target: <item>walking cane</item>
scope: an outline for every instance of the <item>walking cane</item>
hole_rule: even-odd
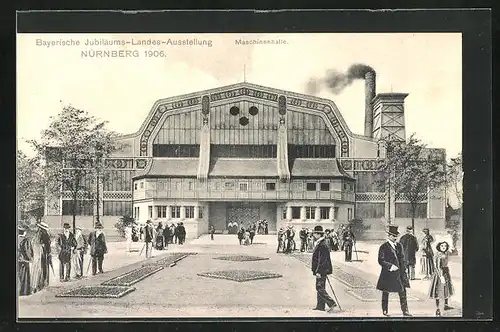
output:
[[[146,244],[145,242],[140,252],[139,256],[141,256],[144,249],[146,245]]]
[[[338,300],[338,298],[337,298],[333,288],[327,275],[326,278],[328,282],[334,297],[336,302],[338,305],[340,310],[342,310],[342,309]]]
[[[353,244],[356,256],[356,261],[359,261],[357,250],[356,245],[354,240]]]
[[[85,276],[88,276],[88,272],[91,264],[91,262],[93,258],[92,255],[89,260],[88,267],[87,267]]]

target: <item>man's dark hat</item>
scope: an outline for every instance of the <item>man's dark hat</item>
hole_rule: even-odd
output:
[[[313,232],[314,233],[324,234],[323,227],[318,225],[319,226],[315,226]]]
[[[103,227],[101,223],[96,223],[95,226],[96,229],[103,229]]]
[[[387,232],[388,234],[396,236],[400,234],[398,231],[398,226],[390,225],[388,228]]]
[[[68,229],[71,228],[69,223],[64,223],[63,226],[64,229]]]
[[[413,229],[413,227],[412,226],[408,226],[405,228],[409,231]]]

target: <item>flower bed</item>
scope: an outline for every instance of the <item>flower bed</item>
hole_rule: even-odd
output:
[[[224,256],[213,258],[219,260],[236,261],[245,262],[250,261],[269,260],[269,258],[253,256],[245,255],[233,255],[229,256]]]
[[[189,256],[189,255],[193,255],[197,253],[173,253],[171,254],[170,254],[166,257],[154,262],[150,262],[143,264],[144,267],[149,266],[161,266],[165,267],[170,266],[175,263]]]
[[[56,295],[56,297],[69,297],[92,298],[119,298],[135,290],[135,287],[106,286],[98,285],[96,286],[82,286]]]
[[[267,279],[278,278],[282,277],[282,275],[263,271],[247,270],[224,270],[220,271],[215,271],[211,272],[199,273],[198,276],[200,276],[218,279],[223,279],[235,281],[239,282],[243,282],[255,280]]]
[[[165,267],[157,265],[155,266],[144,266],[124,274],[101,283],[101,285],[116,286],[130,286],[161,270]]]

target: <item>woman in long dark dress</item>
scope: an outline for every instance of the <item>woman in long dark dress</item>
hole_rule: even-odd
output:
[[[155,249],[158,250],[163,250],[165,245],[165,241],[163,231],[162,223],[160,222],[157,227],[156,230]]]
[[[19,227],[19,245],[18,252],[19,292],[20,296],[30,295],[32,292],[31,283],[30,264],[33,259],[33,251],[31,246],[30,239],[26,237],[26,231],[23,227]]]
[[[429,290],[429,296],[431,299],[435,299],[436,307],[436,316],[441,317],[440,300],[444,300],[444,311],[454,309],[448,305],[448,299],[454,294],[454,290],[448,265],[449,245],[446,241],[443,241],[438,243],[436,247],[437,251],[434,262],[435,263],[435,267]]]
[[[35,293],[41,290],[49,285],[49,280],[50,276],[49,273],[52,262],[51,249],[51,240],[48,231],[48,225],[43,222],[37,224],[37,230],[33,237],[30,237],[30,243],[33,253],[33,258],[30,271],[31,291]]]

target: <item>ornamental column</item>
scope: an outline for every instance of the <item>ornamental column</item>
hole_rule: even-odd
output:
[[[329,220],[333,222],[335,219],[335,209],[332,205],[332,207],[330,207],[329,212]]]
[[[320,207],[318,206],[316,206],[315,211],[315,221],[317,221],[317,222],[321,220],[321,218]]]
[[[166,219],[169,220],[171,219],[171,207],[169,204],[166,208]]]
[[[292,207],[290,206],[286,206],[286,220],[291,221],[292,219]]]
[[[306,208],[305,206],[301,206],[300,215],[300,217],[301,221],[305,221],[306,219]]]
[[[181,206],[180,209],[180,220],[184,220],[186,216],[185,211],[186,206],[185,208],[185,206]]]
[[[196,220],[198,219],[199,213],[199,208],[201,208],[197,205],[195,205],[194,210],[194,218],[192,219]]]

